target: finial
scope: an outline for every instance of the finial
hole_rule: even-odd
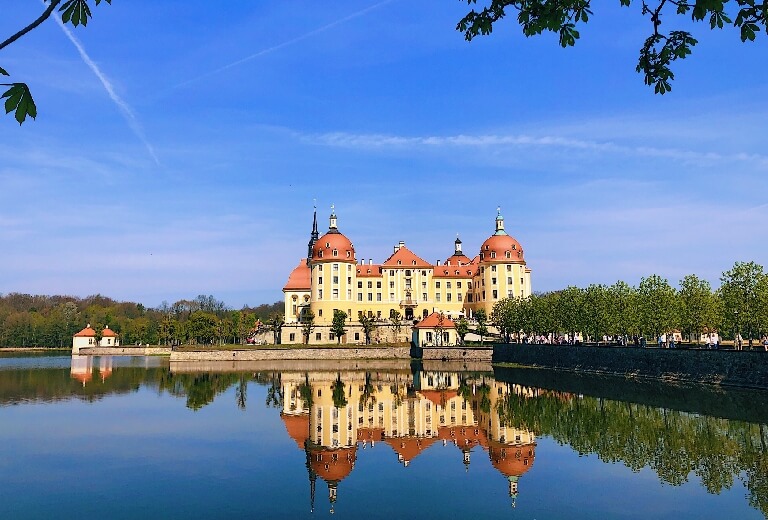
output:
[[[313,207],[316,211],[317,207],[317,199],[315,198],[313,198]]]
[[[500,206],[497,206],[497,215],[499,216],[501,215],[500,210]]]

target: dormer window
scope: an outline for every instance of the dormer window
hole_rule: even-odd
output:
[[[496,253],[497,252],[493,251],[491,253],[491,258],[494,259],[496,258]]]
[[[516,244],[513,244],[512,247],[513,250],[516,250]]]
[[[330,247],[330,243],[328,242],[326,242],[325,247],[328,248]]]
[[[506,251],[505,254],[506,258],[511,258],[511,254],[510,251]],[[513,247],[514,249],[514,244]]]
[[[481,260],[484,259],[484,253],[481,252],[480,254],[480,258]]]
[[[413,264],[415,266],[417,263],[414,259],[412,262],[412,266]]]
[[[346,257],[349,258],[351,257],[351,252],[349,251],[347,251]]]
[[[460,273],[459,269],[458,271],[457,269],[455,272],[455,275],[459,275]]]
[[[401,260],[398,260],[397,263],[397,265],[402,265],[402,264]]]
[[[318,258],[322,258],[323,256],[323,252],[324,251],[320,250],[318,252]]]
[[[332,252],[333,257],[337,257],[338,255],[338,250],[334,249]]]

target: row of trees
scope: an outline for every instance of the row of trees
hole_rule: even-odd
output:
[[[567,334],[573,339],[578,332],[597,340],[605,336],[637,336],[656,337],[677,329],[693,341],[697,341],[702,333],[715,330],[723,337],[730,338],[740,335],[746,338],[761,338],[768,330],[768,275],[761,266],[753,262],[737,262],[732,269],[722,274],[720,288],[713,292],[709,282],[691,274],[681,279],[678,290],[671,286],[667,279],[654,275],[642,279],[638,287],[633,287],[621,280],[610,286],[594,284],[585,288],[569,287],[563,290],[538,294],[525,298],[510,298],[499,301],[494,307],[490,320],[498,329],[503,340],[507,342],[520,338],[522,332],[529,335]]]
[[[282,302],[233,310],[223,302],[209,295],[202,295],[190,300],[180,300],[172,304],[164,302],[156,308],[147,308],[140,303],[118,302],[101,294],[80,298],[69,296],[50,296],[13,293],[0,296],[0,346],[13,347],[70,347],[73,335],[90,323],[98,331],[106,325],[119,334],[123,344],[167,344],[226,342],[243,343],[258,325],[276,321],[282,326]]]

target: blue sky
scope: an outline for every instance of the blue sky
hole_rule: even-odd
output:
[[[315,198],[322,231],[334,203],[340,230],[354,242],[358,257],[382,262],[400,239],[429,262],[450,256],[458,232],[470,257],[493,230],[497,204],[501,206],[508,231],[523,244],[536,291],[623,280],[636,285],[642,276],[657,273],[674,283],[692,272],[717,285],[720,274],[738,261],[768,262],[768,60],[765,33],[752,44],[741,44],[736,30],[712,31],[700,23],[694,29],[699,42],[692,56],[676,65],[672,93],[656,96],[633,68],[649,27],[637,8],[619,8],[619,2],[601,2],[575,48],[560,49],[555,34],[526,39],[512,19],[498,26],[490,36],[467,43],[454,26],[467,10],[466,4],[433,0],[242,2],[118,0],[96,7],[89,27],[71,30],[84,53],[52,19],[0,53],[0,65],[31,86],[40,115],[19,128],[8,115],[0,123],[0,292],[87,295],[97,293],[151,305],[210,293],[235,308],[278,300],[289,271],[305,253]],[[39,15],[43,4],[30,0],[10,0],[9,14],[0,19],[2,40]],[[669,18],[669,27],[687,23]]]

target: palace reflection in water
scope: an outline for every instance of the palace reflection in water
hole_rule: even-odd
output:
[[[418,372],[414,374],[355,372],[336,372],[281,373],[281,387],[284,400],[281,416],[289,434],[306,454],[313,503],[317,477],[326,482],[331,505],[337,500],[339,483],[352,472],[360,449],[373,448],[380,442],[390,446],[404,467],[433,445],[452,446],[463,452],[463,462],[468,470],[473,452],[486,451],[493,465],[508,481],[508,490],[513,506],[518,495],[518,479],[532,466],[535,455],[535,435],[529,430],[513,428],[499,421],[498,403],[512,387],[482,375],[463,377],[457,372]]]

